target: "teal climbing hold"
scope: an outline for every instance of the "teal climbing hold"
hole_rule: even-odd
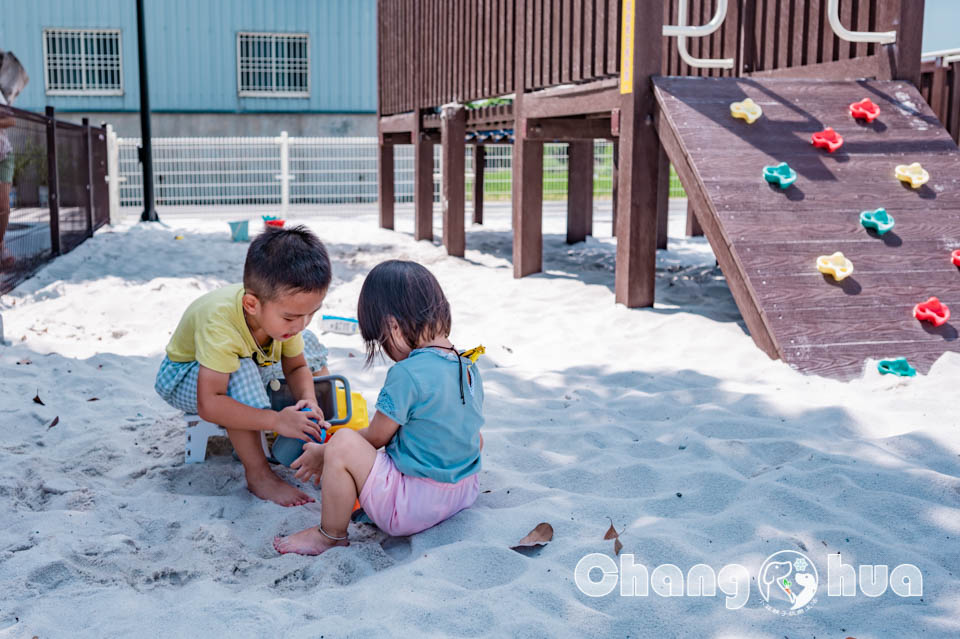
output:
[[[860,222],[864,228],[875,230],[878,235],[882,235],[894,228],[895,223],[894,219],[884,208],[880,208],[872,211],[864,211],[860,213]]]
[[[909,364],[906,358],[902,357],[896,359],[882,360],[878,363],[878,369],[881,374],[892,374],[903,377],[914,377],[917,373],[915,368]]]
[[[763,168],[763,175],[766,181],[773,184],[777,184],[781,189],[785,189],[791,186],[797,180],[798,174],[785,162],[775,166],[767,166]]]

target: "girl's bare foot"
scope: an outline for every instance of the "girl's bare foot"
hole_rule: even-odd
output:
[[[273,543],[275,549],[281,554],[294,553],[304,555],[318,555],[335,546],[349,546],[349,540],[332,540],[322,534],[316,525],[286,537],[275,537]]]
[[[270,501],[286,507],[299,506],[316,501],[302,491],[288,484],[282,480],[268,467],[266,470],[246,474],[248,490],[262,499]]]

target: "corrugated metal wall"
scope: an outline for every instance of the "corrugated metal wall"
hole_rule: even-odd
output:
[[[155,111],[192,112],[345,112],[369,113],[376,112],[376,0],[145,0],[151,108]],[[0,2],[0,48],[15,52],[32,79],[15,104],[20,108],[36,111],[49,104],[66,111],[137,111],[139,96],[135,1],[129,0],[44,0],[40,2],[18,2],[4,0]],[[82,28],[121,29],[124,94],[120,96],[46,96],[43,65],[43,28]],[[261,98],[239,97],[237,87],[237,33],[241,31],[310,33],[310,98]]]

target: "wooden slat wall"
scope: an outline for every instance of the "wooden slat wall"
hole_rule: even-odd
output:
[[[675,38],[664,38],[663,75],[722,77],[736,75],[739,68],[745,73],[793,67],[874,55],[877,45],[841,42],[833,33],[829,25],[826,0],[730,0],[724,25],[710,36],[688,39],[688,49],[695,58],[735,58],[735,70],[691,68],[678,57]],[[883,0],[840,0],[841,21],[851,30],[872,31],[877,29],[878,7]],[[690,0],[686,24],[701,25],[707,23],[717,11],[717,0]],[[664,24],[677,24],[677,0],[664,0]]]
[[[517,16],[517,0],[380,0],[378,22],[380,114],[388,115],[438,106],[450,102],[463,102],[513,93],[515,89],[515,44],[517,27],[526,29],[526,41],[530,44],[524,52],[526,75],[524,83],[527,90],[543,88],[563,83],[588,81],[619,75],[620,0],[527,0],[527,16]]]
[[[611,77],[619,74],[621,0],[526,0],[526,16],[517,16],[517,0],[383,0],[379,1],[380,111],[384,115],[513,93],[514,89],[516,28],[526,29],[524,60],[526,90]],[[734,70],[691,68],[678,57],[675,38],[663,38],[663,74],[668,75],[729,76],[870,56],[878,52],[877,45],[842,42],[832,33],[827,16],[827,0],[730,0],[724,25],[708,37],[687,39],[690,53],[699,58],[735,58]],[[891,13],[890,5],[908,0],[840,0],[841,21],[853,30],[877,30],[881,12]],[[689,0],[687,24],[700,25],[709,21],[717,9],[718,0]],[[664,24],[677,24],[677,0],[664,0]]]
[[[921,81],[920,92],[944,126],[949,132],[952,138],[960,144],[960,62],[955,62],[944,66],[941,61],[923,62],[921,69]]]

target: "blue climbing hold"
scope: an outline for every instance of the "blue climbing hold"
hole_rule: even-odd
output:
[[[882,235],[894,228],[895,222],[894,218],[883,208],[880,208],[872,211],[864,211],[860,213],[860,219],[861,225],[865,228],[875,230],[878,235]]]
[[[917,373],[915,368],[909,364],[906,358],[902,357],[896,359],[882,360],[878,363],[878,369],[881,374],[892,374],[903,377],[914,377]]]
[[[770,183],[778,185],[782,189],[786,189],[792,185],[797,179],[798,175],[796,171],[791,168],[786,162],[783,162],[775,166],[767,166],[763,168],[763,175],[765,180]]]

